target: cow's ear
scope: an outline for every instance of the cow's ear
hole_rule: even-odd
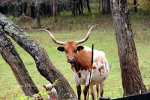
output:
[[[85,48],[82,46],[78,46],[77,49],[77,51],[83,50]]]
[[[63,47],[58,47],[57,50],[63,52],[65,51],[65,48]]]

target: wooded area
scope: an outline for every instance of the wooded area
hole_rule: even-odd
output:
[[[147,60],[143,61],[145,63],[140,65],[138,55],[136,42],[133,37],[137,37],[138,31],[134,32],[137,28],[131,22],[130,15],[133,14],[137,14],[143,10],[150,15],[149,6],[150,2],[145,0],[143,2],[136,0],[6,0],[4,1],[0,1],[0,52],[3,58],[9,65],[17,81],[25,95],[34,98],[41,100],[45,99],[40,91],[37,87],[37,84],[35,84],[24,63],[14,44],[10,38],[11,38],[22,48],[33,57],[38,71],[43,77],[51,83],[53,83],[58,79],[58,83],[54,86],[58,94],[60,100],[66,100],[68,99],[73,100],[77,100],[76,93],[75,95],[74,89],[71,85],[69,80],[63,75],[61,71],[56,68],[50,59],[54,59],[48,56],[53,55],[59,58],[52,61],[56,64],[59,63],[61,64],[57,66],[63,66],[61,59],[62,56],[58,57],[52,53],[48,55],[47,50],[38,43],[35,36],[31,37],[33,31],[39,32],[38,29],[43,28],[54,31],[60,33],[59,39],[67,40],[71,34],[71,29],[75,29],[75,32],[86,29],[90,25],[95,24],[100,24],[99,30],[97,29],[95,37],[102,36],[106,38],[107,41],[107,30],[110,30],[112,35],[112,25],[110,21],[105,23],[106,20],[110,20],[113,21],[114,29],[116,39],[119,61],[118,59],[119,65],[114,67],[120,66],[120,71],[123,91],[122,96],[128,96],[128,95],[145,93],[149,92],[149,86],[144,85],[148,83],[143,80],[143,74],[148,77],[150,71],[146,72],[139,71],[145,66],[149,66],[149,62]],[[142,31],[149,33],[149,19],[143,19],[140,17],[135,17],[140,19],[139,24],[143,24],[143,22],[147,22]],[[110,44],[105,46],[108,51],[105,51],[112,57],[108,58],[111,63],[109,63],[110,65],[115,63],[109,59],[114,57],[111,54],[111,49],[109,52]],[[70,27],[64,31],[59,30],[55,30],[56,26],[63,27],[67,26]],[[102,43],[101,38],[91,40],[88,45],[94,42],[95,43]],[[24,22],[29,20],[30,20],[27,25],[31,28],[28,29],[24,28],[25,26]],[[48,36],[41,36],[41,41],[45,41]],[[49,23],[46,18],[52,18],[52,24]],[[32,33],[28,34],[21,29],[22,27],[23,28],[30,32]],[[51,41],[48,46],[51,51],[54,45],[51,45]],[[100,49],[104,50],[106,49],[101,48],[102,45],[97,44],[96,46]],[[149,41],[149,34],[143,37],[148,39],[144,41]],[[68,26],[67,22],[68,18],[70,18],[71,21]],[[21,28],[19,28],[15,23],[20,23]],[[87,18],[87,23],[81,22]],[[76,27],[78,26],[77,22],[81,24],[80,28]],[[105,83],[110,84],[110,78]],[[70,39],[78,37],[73,35]],[[148,7],[141,8],[144,4]],[[83,35],[79,31],[79,37]],[[113,70],[109,76],[113,76]],[[99,13],[95,16],[95,11]],[[68,13],[64,16],[61,16],[65,13]],[[36,20],[36,26],[34,22],[32,21]],[[105,34],[100,35],[102,31]],[[62,38],[60,35],[66,35]],[[65,61],[65,66],[69,66],[66,63]],[[110,14],[113,18],[109,18]],[[74,20],[78,17],[78,21]],[[99,19],[103,19],[100,22]],[[34,27],[29,26],[34,25]],[[59,19],[62,17],[62,20]],[[146,34],[140,35],[142,36]],[[81,100],[83,99],[81,96]],[[94,21],[92,20],[97,19]],[[68,16],[69,11],[69,17]],[[42,21],[45,20],[45,22]]]

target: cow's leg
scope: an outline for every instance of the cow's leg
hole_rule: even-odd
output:
[[[79,85],[75,87],[77,87],[78,100],[82,100],[80,99],[81,95],[81,86]]]
[[[81,87],[79,83],[78,82],[77,78],[76,77],[77,75],[75,74],[77,74],[74,70],[72,66],[73,77],[76,85],[78,97],[78,100],[82,99],[80,98],[81,96]]]
[[[104,93],[103,89],[104,85],[104,83],[103,81],[100,85],[100,96],[103,97],[103,93]]]
[[[84,100],[86,100],[86,96],[88,92],[89,88],[89,85],[87,85],[86,87],[85,85],[83,92],[84,96]]]
[[[99,88],[99,84],[97,84],[96,87],[97,95],[97,99],[99,99],[99,93],[100,95]]]
[[[90,86],[91,93],[92,97],[92,100],[95,100],[95,96],[93,86]]]
[[[89,89],[90,77],[90,72],[87,76],[85,86],[83,92],[84,96],[84,100],[86,100],[86,96]],[[92,77],[92,76],[91,75],[91,77]]]

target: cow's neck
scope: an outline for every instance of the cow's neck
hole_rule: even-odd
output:
[[[91,52],[89,51],[84,50],[80,50],[80,52],[79,50],[75,56],[76,62],[75,64],[71,64],[72,66],[72,68],[73,66],[76,71],[77,72],[80,70],[89,70],[91,67]]]

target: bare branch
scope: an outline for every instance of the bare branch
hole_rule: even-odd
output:
[[[129,12],[141,3],[139,1],[137,4],[131,7],[128,11],[128,13],[131,13]]]

